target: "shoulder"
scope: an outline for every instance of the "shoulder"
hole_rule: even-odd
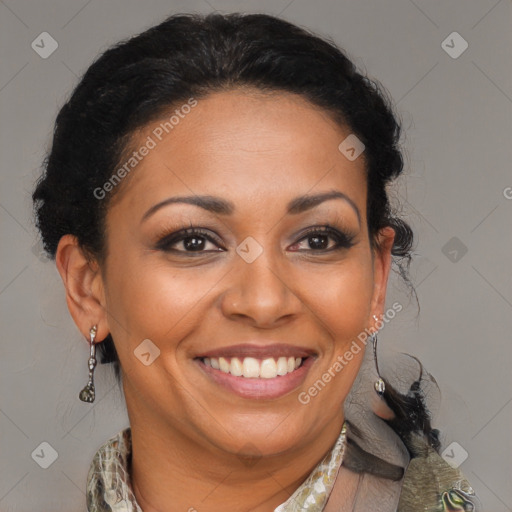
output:
[[[129,470],[131,458],[131,429],[127,427],[110,438],[98,449],[91,462],[87,478],[86,497],[88,512],[142,512],[136,501],[131,487]]]
[[[348,470],[359,475],[359,485],[356,511],[379,505],[379,510],[393,512],[436,512],[440,510],[470,510],[477,512],[482,510],[480,501],[469,483],[459,468],[453,467],[419,435],[407,440],[407,445],[412,449],[404,460],[402,449],[399,455],[394,444],[379,437],[380,452],[378,456],[372,453],[376,448],[375,437],[372,444],[365,443],[363,439],[353,432],[352,439],[349,440],[342,465]],[[401,444],[397,435],[397,441]]]
[[[416,456],[411,459],[406,469],[397,512],[420,510],[458,510],[462,511],[469,510],[477,512],[482,510],[481,504],[474,490],[460,469],[450,464],[432,448],[425,444],[423,448],[418,450]],[[419,436],[415,443],[421,442]]]

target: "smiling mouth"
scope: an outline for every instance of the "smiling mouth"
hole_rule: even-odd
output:
[[[199,358],[204,365],[231,375],[237,377],[243,377],[249,379],[271,379],[292,373],[301,367],[306,358],[281,356],[276,358],[268,358],[260,359],[252,357],[246,357],[242,358],[234,357],[203,357]]]

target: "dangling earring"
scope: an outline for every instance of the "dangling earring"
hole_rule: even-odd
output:
[[[96,365],[96,360],[95,353],[96,347],[94,342],[96,335],[97,331],[97,327],[95,324],[90,330],[90,356],[88,361],[89,371],[89,379],[87,384],[82,390],[79,395],[80,400],[90,403],[94,402],[95,396],[95,391],[93,377],[94,369]]]
[[[378,366],[377,353],[377,336],[376,332],[372,333],[373,351],[375,363],[377,374],[379,378],[374,384],[374,388],[378,395],[382,397],[385,391],[385,383],[381,377]],[[373,315],[376,321],[378,321],[377,315]]]

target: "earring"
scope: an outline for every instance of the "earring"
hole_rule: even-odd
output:
[[[374,384],[374,388],[378,395],[382,397],[385,391],[385,381],[381,378],[378,366],[377,353],[377,336],[376,332],[371,334],[373,345],[373,351],[375,363],[377,374],[379,378]],[[373,315],[376,321],[378,321],[377,315]]]
[[[90,330],[90,356],[88,361],[89,371],[89,379],[87,384],[82,390],[79,395],[80,400],[90,403],[94,402],[95,396],[95,391],[93,377],[94,369],[97,363],[96,359],[95,354],[96,347],[94,342],[96,335],[97,331],[97,327],[95,324]]]

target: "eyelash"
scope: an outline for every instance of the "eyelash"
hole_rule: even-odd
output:
[[[208,231],[200,228],[191,227],[186,229],[177,231],[163,236],[156,244],[156,249],[168,252],[181,253],[193,255],[200,255],[213,251],[193,251],[170,249],[170,247],[188,238],[201,237],[217,245],[221,245],[220,242],[210,235]],[[355,236],[341,231],[329,224],[317,226],[308,229],[294,245],[314,235],[328,235],[336,241],[336,245],[328,249],[310,249],[305,251],[310,252],[315,252],[323,254],[350,248],[355,244],[354,240]],[[302,249],[297,252],[305,252]]]
[[[336,245],[328,249],[309,249],[310,251],[323,253],[351,248],[355,244],[354,240],[355,236],[341,231],[329,224],[324,224],[326,225],[317,226],[310,228],[301,236],[297,243],[314,235],[328,235],[336,241]]]

